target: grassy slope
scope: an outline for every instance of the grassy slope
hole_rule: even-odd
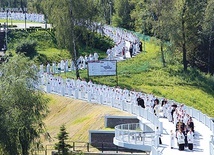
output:
[[[148,43],[147,47],[149,52],[138,55],[135,59],[119,64],[119,72],[123,74],[120,81],[123,82],[124,85],[131,86],[136,89],[148,93],[153,93],[153,94],[180,102],[198,109],[211,116],[214,117],[214,103],[213,105],[214,93],[213,86],[214,82],[213,78],[193,70],[191,70],[187,73],[182,73],[182,65],[178,63],[174,65],[169,65],[165,68],[163,68],[160,59],[158,51],[158,47]],[[129,69],[130,74],[126,72],[124,74],[124,70],[128,70],[128,68],[134,68],[131,72]]]
[[[147,53],[143,52],[136,56],[135,58],[124,61],[118,63],[118,81],[119,85],[123,88],[133,89],[147,93],[152,93],[155,95],[176,101],[177,102],[186,104],[200,110],[204,113],[210,115],[208,116],[214,117],[214,106],[213,102],[214,98],[214,77],[209,76],[199,72],[193,69],[189,69],[188,73],[183,73],[183,67],[180,61],[175,61],[176,59],[180,60],[181,56],[180,53],[175,53],[173,57],[174,61],[173,65],[170,65],[169,61],[173,58],[168,56],[170,54],[166,54],[167,67],[163,68],[160,57],[159,49],[160,48],[150,41],[146,45],[146,49]],[[116,84],[116,77],[91,77],[94,82],[99,83],[115,86]],[[75,79],[75,73],[70,73],[66,74],[62,74],[62,76],[70,77]],[[87,78],[86,71],[81,71],[80,74],[82,78]]]
[[[8,22],[9,26],[11,23],[12,22],[12,24],[17,23],[25,23],[25,21],[19,20],[13,20],[13,18],[11,22],[11,19],[9,17]],[[0,23],[6,23],[8,21],[5,19],[0,19]],[[33,22],[27,21],[27,23],[36,23],[38,22]]]
[[[50,101],[48,104],[50,112],[44,121],[46,126],[47,130],[54,141],[50,142],[55,144],[56,140],[57,133],[59,133],[59,129],[62,124],[65,124],[68,133],[71,141],[81,141],[88,142],[89,134],[89,130],[104,129],[104,116],[107,115],[117,115],[130,116],[130,114],[125,112],[120,111],[114,108],[97,104],[87,103],[86,101],[76,100],[69,98],[56,95],[48,95],[49,99],[50,97]],[[46,140],[45,144],[49,143]]]

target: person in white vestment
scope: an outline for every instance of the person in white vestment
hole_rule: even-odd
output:
[[[170,133],[170,148],[173,149],[174,147],[175,136],[173,132],[173,130],[171,130]]]
[[[185,141],[185,137],[181,128],[179,128],[179,130],[177,132],[177,140],[179,148],[180,151],[184,150]]]
[[[187,137],[188,145],[189,150],[193,150],[194,134],[191,128],[190,127],[190,131],[187,133]]]

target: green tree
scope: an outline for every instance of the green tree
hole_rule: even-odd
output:
[[[183,59],[183,67],[184,71],[187,71],[188,63],[189,65],[194,66],[196,59],[195,61],[195,56],[199,46],[201,42],[201,26],[203,19],[205,2],[199,0],[195,1],[187,0],[177,0],[179,1],[174,1],[174,4],[172,10],[174,10],[172,15],[172,19],[173,23],[169,33],[170,33],[170,39],[171,41],[175,46],[178,51],[182,51]]]
[[[152,15],[150,9],[151,2],[150,1],[140,0],[131,0],[130,2],[133,7],[133,8],[130,13],[131,18],[134,22],[134,30],[141,33],[147,34],[151,34],[150,29],[151,31],[151,21],[153,20]]]
[[[36,49],[37,44],[36,41],[29,40],[25,41],[27,40],[21,42],[17,45],[16,50],[16,52],[19,53],[23,53],[27,56],[31,58],[33,58],[33,56],[35,56],[37,52]]]
[[[43,124],[42,120],[45,116],[48,111],[46,103],[49,101],[44,97],[42,92],[38,89],[38,70],[34,67],[34,63],[27,58],[22,55],[15,55],[14,57],[10,58],[8,62],[2,64],[0,70],[1,75],[0,78],[0,112],[0,142],[5,154],[17,154],[28,155],[32,144],[38,140],[39,136],[43,130]]]
[[[129,1],[130,0],[116,0],[118,1],[114,1],[114,9],[115,11],[112,18],[112,22],[113,26],[120,27],[127,29],[133,29],[134,25],[133,23],[132,25],[132,20],[130,15],[131,11],[133,8],[133,7]]]
[[[69,151],[69,148],[71,148],[71,145],[67,144],[66,141],[67,139],[68,141],[68,133],[66,131],[65,125],[62,125],[60,128],[60,132],[57,137],[59,141],[57,141],[59,142],[55,144],[55,149],[57,149],[59,154],[60,155],[67,155]]]
[[[200,67],[205,66],[206,66],[207,72],[213,74],[214,72],[214,37],[214,17],[213,19],[214,11],[214,1],[212,0],[208,0],[206,8],[205,13],[203,24],[203,42],[201,46],[202,46],[199,54],[199,60],[201,60],[202,64],[201,62]]]
[[[56,31],[56,36],[59,46],[68,50],[70,53],[76,69],[76,77],[79,78],[79,71],[78,67],[77,60],[79,57],[79,45],[78,38],[80,35],[76,33],[76,27],[81,27],[84,32],[84,29],[93,25],[94,20],[97,15],[97,2],[93,0],[86,0],[88,1],[82,0],[67,0],[63,1],[57,0],[48,0],[46,1],[42,1],[42,7],[44,8],[46,15],[48,19],[53,25]]]
[[[97,1],[97,12],[98,10],[97,15],[98,15],[97,22],[99,22],[111,25],[111,21],[112,15],[114,11],[113,7],[114,5],[114,1],[112,0],[94,0]]]

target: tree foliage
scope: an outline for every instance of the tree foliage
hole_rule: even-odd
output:
[[[68,133],[66,131],[65,125],[62,125],[60,128],[60,132],[57,137],[59,141],[57,141],[59,142],[55,144],[55,149],[57,149],[59,154],[60,155],[67,155],[69,151],[69,148],[71,148],[71,145],[67,144],[66,141],[67,139],[68,141]]]
[[[45,116],[47,112],[47,108],[46,104],[48,100],[43,97],[43,95],[37,88],[38,79],[37,74],[37,70],[32,62],[27,58],[21,55],[17,55],[9,59],[7,63],[2,64],[0,71],[1,74],[0,79],[0,112],[0,124],[1,128],[0,137],[0,143],[4,150],[4,154],[17,154],[28,155],[31,145],[36,141],[40,134],[43,130],[43,124],[42,120]]]
[[[131,18],[130,13],[133,8],[130,2],[128,1],[130,0],[120,0],[118,1],[114,1],[114,9],[115,11],[112,18],[112,22],[113,26],[120,27],[128,29],[132,29],[133,26]]]
[[[77,60],[79,57],[79,50],[78,46],[81,44],[78,42],[78,38],[80,35],[76,33],[77,31],[76,32],[77,27],[81,27],[81,30],[84,31],[88,28],[92,26],[95,18],[97,15],[97,2],[93,0],[86,0],[88,1],[82,0],[77,1],[73,0],[67,0],[63,1],[57,0],[46,0],[48,1],[43,1],[42,0],[41,5],[45,11],[44,13],[45,13],[49,20],[49,22],[53,23],[53,25],[56,31],[56,36],[59,46],[66,49],[70,52],[73,61],[75,65],[76,75],[77,79],[80,76],[78,67]]]
[[[214,58],[213,47],[213,27],[214,23],[213,18],[213,1],[199,0],[195,1],[187,0],[155,0],[151,1],[139,0],[131,0],[132,5],[133,3],[134,8],[131,12],[131,17],[135,22],[134,26],[136,31],[141,32],[158,37],[161,41],[160,42],[162,60],[164,63],[164,54],[163,49],[168,48],[162,46],[164,41],[169,41],[173,51],[181,51],[183,56],[181,61],[183,65],[183,70],[186,71],[188,67],[196,67],[204,71],[209,71],[207,72],[213,73],[214,64],[213,63]]]
[[[23,41],[18,44],[16,48],[16,52],[19,53],[23,53],[27,56],[32,58],[35,54],[36,56],[37,51],[36,50],[37,43],[35,41],[31,40],[26,40],[28,41]]]

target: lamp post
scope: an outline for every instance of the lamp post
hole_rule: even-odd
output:
[[[5,36],[6,44],[6,48],[7,50],[8,40],[8,35],[7,37],[8,33],[7,35],[8,31],[8,16],[9,10],[7,8],[6,19],[6,29]]]
[[[145,26],[146,28],[145,20],[144,20],[143,33],[143,41],[144,39],[143,48],[144,53],[146,49],[144,48],[146,48],[145,45],[146,41],[145,38],[146,40],[145,33],[145,28],[146,30]]]
[[[24,8],[25,18],[25,31],[27,27],[26,23],[27,17],[26,16],[27,8]]]

